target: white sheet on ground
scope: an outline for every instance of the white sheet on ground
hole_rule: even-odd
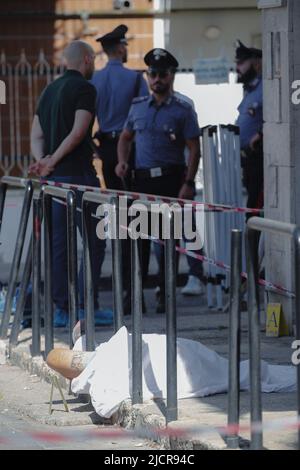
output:
[[[100,344],[97,348],[94,355],[82,373],[72,381],[72,392],[77,393],[89,393],[96,412],[101,416],[108,418],[118,409],[121,402],[131,397],[131,380],[132,376],[131,353],[131,336],[123,326],[108,342]],[[177,378],[178,398],[202,397],[227,391],[228,385],[228,360],[222,357],[199,342],[187,339],[177,338]],[[143,401],[155,398],[166,398],[166,336],[155,334],[142,334],[143,389]],[[296,390],[296,368],[292,366],[283,366],[269,365],[262,360],[261,375],[263,392],[290,392]],[[243,361],[240,365],[240,382],[241,390],[249,390],[249,361]],[[84,350],[84,339],[80,338],[74,346],[74,350]]]

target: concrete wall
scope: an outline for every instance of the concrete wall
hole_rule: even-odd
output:
[[[300,111],[300,106],[293,104],[291,100],[292,90],[291,86],[293,81],[300,78],[300,61],[298,52],[300,44],[300,2],[296,0],[287,0],[285,7],[263,9],[264,85],[264,132],[265,140],[264,144],[265,162],[265,217],[290,223],[300,223],[300,190],[298,181],[300,177],[300,137],[299,133]],[[284,237],[274,236],[268,236],[266,245],[267,263],[266,277],[276,283],[282,284],[290,289],[294,289],[293,280],[293,251],[290,241]],[[291,329],[295,309],[294,302],[282,296],[275,294],[270,294],[270,302],[281,302]]]
[[[218,10],[210,9],[212,10],[186,11],[175,12],[170,14],[170,25],[169,40],[166,41],[166,46],[175,54],[179,61],[181,67],[188,68],[192,67],[194,60],[200,57],[208,58],[218,56],[223,53],[230,60],[234,61],[235,43],[236,39],[240,39],[246,44],[260,46],[260,41],[261,29],[260,14],[257,9],[245,10],[230,10],[222,9]],[[218,28],[213,30],[212,27]],[[212,39],[208,38],[212,35]]]

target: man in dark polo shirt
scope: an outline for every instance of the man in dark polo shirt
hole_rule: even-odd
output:
[[[64,54],[67,66],[67,70],[65,74],[46,87],[39,100],[32,127],[31,138],[31,145],[32,153],[37,162],[30,166],[30,172],[54,181],[100,187],[92,162],[92,149],[90,145],[91,133],[95,112],[96,89],[88,81],[93,74],[95,54],[92,48],[83,41],[74,41],[65,49]],[[53,300],[56,306],[54,324],[57,328],[67,326],[68,318],[68,294],[66,208],[53,200],[52,208],[53,226]],[[105,250],[105,241],[99,240],[96,235],[96,226],[97,220],[93,219],[91,226],[91,240],[93,257],[92,262],[92,269],[95,297],[95,320],[97,325],[112,324],[112,312],[108,310],[99,310],[97,299],[97,287]],[[81,263],[79,278],[79,318],[84,317],[83,304],[83,268]],[[77,191],[77,207],[81,205],[82,193]],[[77,210],[77,222],[81,233],[81,216]]]

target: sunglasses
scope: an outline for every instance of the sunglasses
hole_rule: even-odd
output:
[[[152,78],[156,78],[158,76],[159,78],[163,79],[170,75],[170,71],[168,70],[151,70],[147,72],[147,75]]]

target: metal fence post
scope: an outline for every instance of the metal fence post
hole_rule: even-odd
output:
[[[25,193],[17,236],[15,249],[9,277],[8,288],[2,320],[0,331],[0,338],[5,339],[7,335],[13,300],[15,293],[18,274],[25,239],[31,204],[33,193],[33,185],[31,180],[28,180],[25,187]]]
[[[20,286],[19,296],[17,304],[10,336],[9,343],[9,347],[15,346],[18,341],[18,337],[25,307],[28,286],[29,286],[32,269],[32,236],[29,244],[25,263],[24,270]]]
[[[115,329],[116,333],[123,325],[123,317],[124,313],[123,304],[123,293],[122,270],[122,254],[121,241],[119,237],[119,203],[117,198],[113,198],[111,201],[113,211],[112,212],[112,238],[111,242],[112,246],[112,275],[113,297],[114,323]]]
[[[231,230],[231,268],[230,291],[229,324],[229,354],[228,397],[228,425],[239,425],[240,380],[240,316],[241,294],[242,249],[242,232],[239,230]],[[238,432],[233,432],[227,438],[227,444],[229,448],[237,448],[239,444]]]
[[[94,315],[95,317],[94,308],[94,290],[92,276],[90,246],[89,235],[91,228],[91,210],[89,201],[85,200],[83,194],[82,205],[82,227],[83,249],[83,262],[84,284],[84,300],[85,320],[86,342],[86,351],[94,351],[95,347],[95,338]]]
[[[139,240],[132,238],[131,243],[132,277],[132,323],[132,404],[138,404],[143,402],[142,377],[142,333],[141,329],[142,315],[142,279],[139,250]]]
[[[47,356],[49,352],[53,349],[54,343],[54,333],[53,312],[52,289],[52,203],[51,196],[44,192],[43,196],[44,208],[44,313],[45,343],[45,355]]]
[[[41,336],[40,332],[41,328],[41,259],[41,234],[42,212],[42,201],[40,193],[38,197],[33,199],[33,225],[32,248],[32,282],[33,286],[32,293],[32,356],[38,356],[41,352],[41,341],[40,343]]]
[[[164,217],[168,218],[168,222],[170,229],[170,237],[165,240],[165,279],[166,311],[167,353],[167,398],[166,421],[168,423],[178,419],[177,388],[177,340],[176,295],[176,254],[174,222],[174,214],[169,206],[164,216]]]
[[[2,182],[0,182],[0,234],[2,225],[3,216],[5,201],[7,188],[7,184]]]
[[[73,345],[72,333],[77,321],[78,303],[78,286],[77,263],[77,236],[76,213],[76,194],[72,191],[68,191],[67,196],[67,221],[68,243],[68,290],[69,312],[69,345],[71,349]]]
[[[249,331],[249,348],[250,370],[250,376],[251,426],[262,423],[261,381],[260,325],[258,281],[258,262],[257,243],[258,233],[247,227],[246,234],[246,255],[248,279],[248,295],[247,299],[248,305]],[[262,449],[263,444],[263,439],[262,430],[251,428],[251,449],[256,450]]]

